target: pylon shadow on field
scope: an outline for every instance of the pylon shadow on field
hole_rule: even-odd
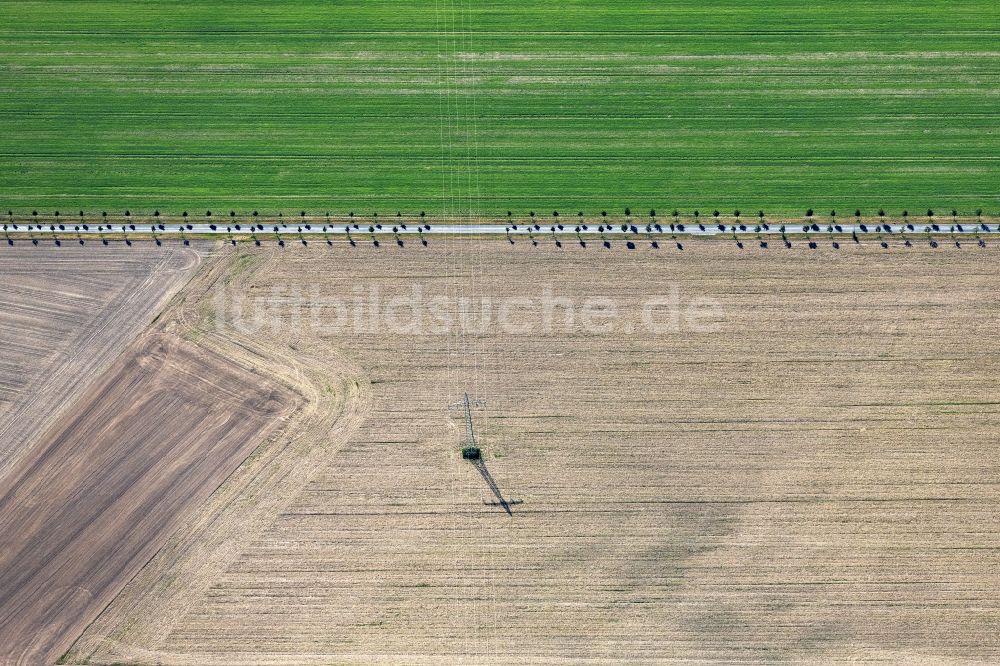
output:
[[[503,496],[498,486],[486,466],[484,461],[481,458],[472,462],[478,470],[497,499],[497,504],[510,516],[512,516],[511,505]]]

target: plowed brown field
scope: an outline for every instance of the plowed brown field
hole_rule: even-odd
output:
[[[199,260],[197,253],[178,244],[157,247],[150,242],[133,245],[86,246],[42,244],[36,247],[25,243],[13,248],[4,245],[0,254],[0,378],[0,479],[24,455],[31,440],[68,408],[86,387],[93,383],[129,342],[136,338],[191,275]]]
[[[156,333],[139,340],[31,450],[0,485],[0,570],[5,571],[0,593],[0,663],[53,663],[161,545],[188,509],[201,503],[243,460],[261,436],[294,404],[293,393],[272,380],[255,375],[173,336]]]

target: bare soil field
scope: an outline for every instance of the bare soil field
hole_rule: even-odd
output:
[[[1000,659],[1000,561],[998,468],[1000,297],[994,288],[996,249],[858,248],[758,252],[715,241],[691,242],[683,252],[545,246],[435,239],[429,247],[239,249],[198,275],[166,330],[295,385],[308,401],[181,527],[74,645],[66,660],[83,663],[246,664],[363,663],[831,663],[836,662],[993,663]],[[456,404],[467,391],[483,461],[479,467],[461,458],[467,423]]]
[[[178,244],[157,247],[151,243],[80,247],[67,244],[60,248],[47,243],[36,247],[26,244],[0,249],[0,333],[0,479],[26,452],[30,443],[70,405],[153,319],[173,294],[188,280],[199,262],[197,253]]]
[[[188,508],[199,505],[248,455],[257,439],[295,404],[294,393],[278,383],[254,374],[175,336],[154,332],[135,342],[104,376],[39,441],[0,485],[0,568],[5,572],[0,592],[0,663],[53,663],[161,545]]]

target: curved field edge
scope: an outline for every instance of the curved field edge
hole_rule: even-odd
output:
[[[89,627],[62,659],[63,663],[93,663],[159,660],[158,647],[175,623],[257,536],[263,533],[281,511],[308,482],[321,459],[347,441],[369,409],[370,393],[359,369],[332,350],[323,359],[280,350],[239,331],[214,316],[214,308],[220,305],[211,293],[220,287],[237,288],[258,265],[257,257],[238,255],[223,256],[207,264],[177,299],[158,325],[165,331],[175,333],[202,347],[291,387],[301,396],[301,403],[278,430],[267,437],[195,513],[179,527],[160,550]]]

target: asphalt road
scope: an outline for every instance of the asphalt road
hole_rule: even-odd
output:
[[[814,237],[856,235],[860,237],[904,236],[914,239],[926,236],[928,227],[934,235],[973,236],[1000,233],[1000,224],[995,227],[976,222],[959,224],[934,222],[934,227],[927,223],[893,224],[850,224],[810,223],[759,225],[755,222],[735,224],[719,222],[671,225],[667,223],[593,224],[555,223],[551,222],[544,224],[449,224],[445,225],[373,223],[333,224],[260,223],[250,224],[177,223],[102,224],[6,223],[2,229],[12,237],[31,235],[41,238],[89,236],[132,234],[144,236],[179,237],[186,235],[229,237],[254,235],[262,239],[291,236],[325,237],[324,235],[351,236],[360,239],[376,236],[465,235],[529,236],[564,236],[599,237],[603,235],[621,236],[626,235],[655,240],[673,235],[690,236],[754,237],[809,234]]]

